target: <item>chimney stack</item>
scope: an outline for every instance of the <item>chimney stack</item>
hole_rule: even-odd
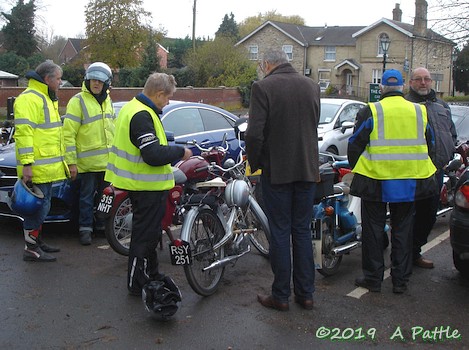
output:
[[[414,23],[414,29],[417,34],[421,36],[425,36],[426,35],[427,27],[427,8],[428,6],[426,1],[424,0],[416,0],[415,3],[416,9]]]
[[[400,8],[400,4],[397,3],[396,2],[395,7],[393,10],[393,20],[395,21],[402,22],[402,10]]]

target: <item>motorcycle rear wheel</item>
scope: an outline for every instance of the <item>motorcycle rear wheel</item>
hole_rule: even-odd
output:
[[[334,275],[338,271],[340,264],[342,260],[342,256],[336,256],[332,255],[331,251],[335,246],[334,239],[334,235],[332,222],[330,218],[324,218],[322,224],[322,268],[317,270],[322,276],[328,277]]]
[[[131,223],[132,225],[132,208],[130,198],[126,196],[121,199],[119,203],[115,203],[116,209],[112,212],[110,217],[107,220],[105,227],[105,235],[109,244],[114,251],[121,255],[128,256],[129,254],[132,230]]]
[[[224,246],[214,250],[213,246],[223,238],[224,234],[224,229],[216,213],[209,209],[200,209],[196,216],[188,217],[184,225],[189,225],[190,231],[190,237],[189,241],[192,255],[192,265],[184,265],[184,272],[191,288],[198,294],[204,296],[209,296],[216,292],[217,289],[224,272],[224,267],[218,267],[204,272],[203,269],[224,257]]]

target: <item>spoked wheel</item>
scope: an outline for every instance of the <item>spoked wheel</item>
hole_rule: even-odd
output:
[[[270,238],[270,231],[267,219],[265,215],[257,201],[252,197],[250,197],[248,206],[243,212],[245,215],[245,221],[249,228],[255,229],[255,231],[249,235],[249,237],[252,243],[260,253],[263,256],[267,258],[269,257]]]
[[[132,229],[132,208],[130,199],[127,195],[116,205],[116,209],[111,215],[106,223],[105,234],[109,244],[114,251],[122,255],[128,256],[129,252]]]
[[[335,246],[333,234],[333,229],[331,221],[328,217],[322,221],[322,268],[317,271],[326,277],[334,275],[338,270],[343,256],[334,256],[331,252]]]
[[[188,222],[183,225],[190,225],[190,245],[192,257],[192,264],[184,266],[185,275],[192,289],[198,294],[204,296],[208,296],[214,293],[217,289],[224,272],[224,267],[215,267],[205,271],[203,270],[209,266],[224,257],[224,249],[222,246],[214,251],[213,247],[224,235],[224,229],[217,215],[211,209],[200,209],[196,216],[188,218]]]

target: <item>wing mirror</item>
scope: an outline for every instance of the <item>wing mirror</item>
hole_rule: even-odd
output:
[[[235,123],[234,128],[236,134],[240,140],[244,140],[244,134],[247,129],[248,123],[248,118],[244,117],[240,117]]]
[[[354,122],[348,121],[344,121],[341,125],[341,132],[344,133],[347,129],[354,128],[355,124]]]

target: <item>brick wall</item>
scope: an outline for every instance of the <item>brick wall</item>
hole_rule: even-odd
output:
[[[237,110],[242,108],[242,101],[240,93],[236,87],[232,88],[225,87],[213,88],[195,88],[188,87],[184,88],[178,88],[172,99],[190,102],[201,102],[220,107],[230,111]],[[16,97],[26,88],[23,87],[2,87],[0,90],[0,118],[6,115],[7,98],[11,96]],[[111,93],[112,100],[116,102],[129,100],[142,91],[142,88],[113,88]],[[62,114],[69,100],[69,99],[81,90],[81,88],[61,88],[59,91],[59,108]]]

